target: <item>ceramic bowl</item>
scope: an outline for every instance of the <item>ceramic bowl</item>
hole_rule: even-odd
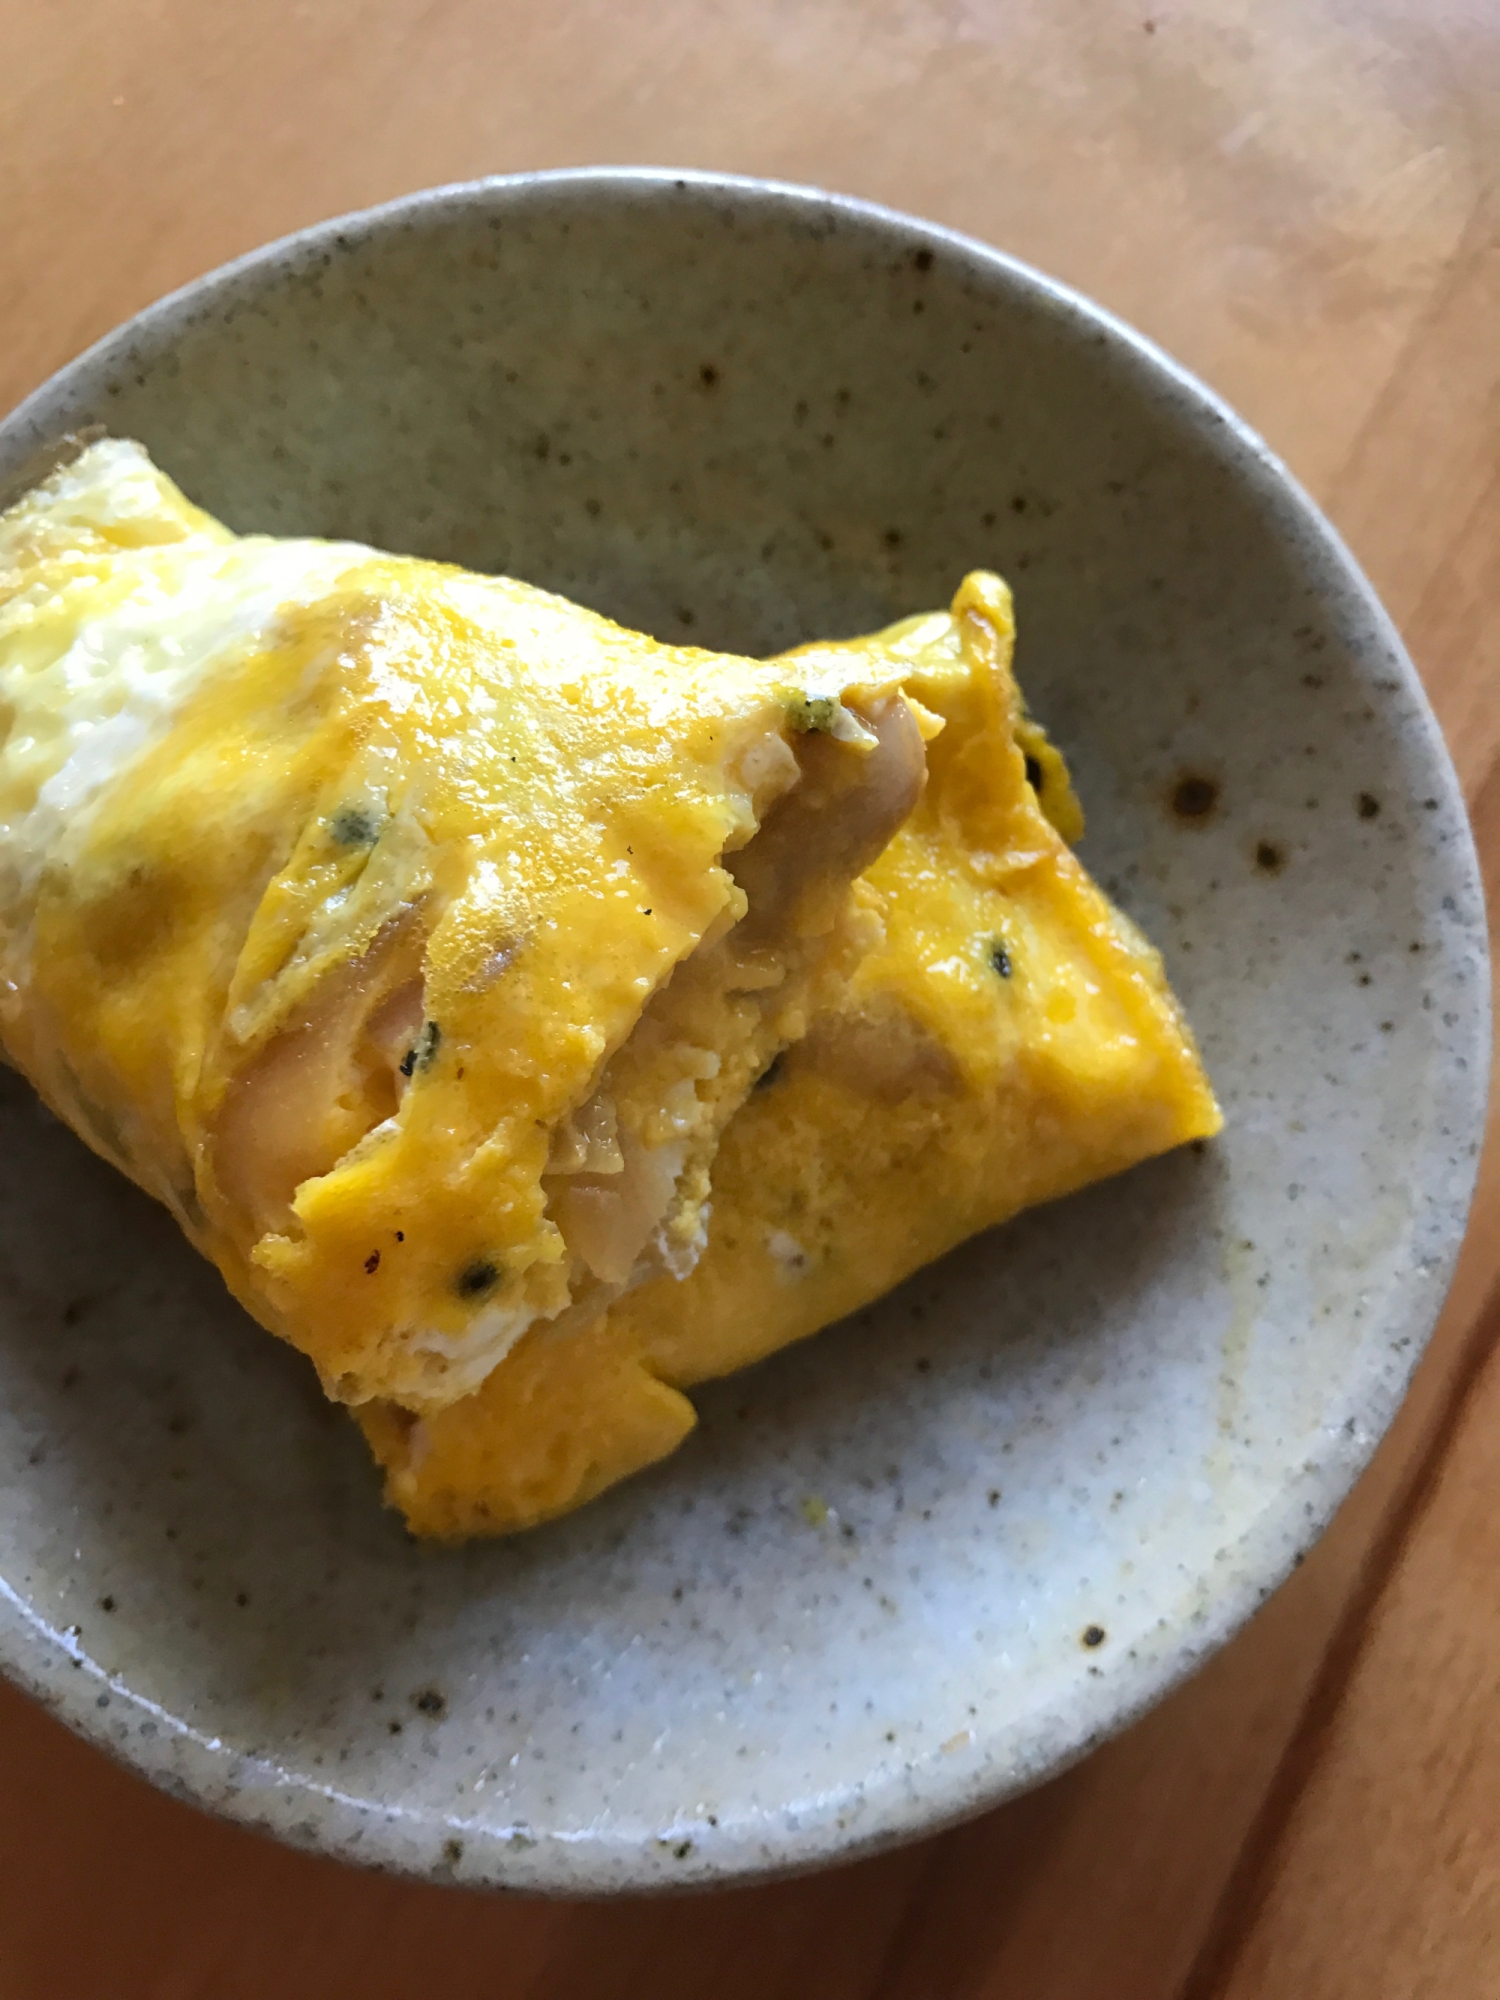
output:
[[[998,567],[1017,589],[1022,683],[1072,761],[1090,816],[1088,864],[1163,948],[1226,1108],[1226,1132],[976,1241],[856,1320],[698,1397],[703,1425],[679,1456],[565,1521],[507,1543],[443,1552],[408,1540],[344,1416],[321,1401],[305,1364],[248,1323],[156,1208],[87,1154],[11,1080],[0,1105],[0,1656],[7,1671],[73,1726],[181,1796],[319,1851],[454,1882],[589,1893],[742,1878],[820,1863],[922,1833],[1036,1783],[1141,1712],[1227,1638],[1313,1541],[1385,1429],[1441,1303],[1475,1175],[1488,1050],[1486,937],[1475,855],[1451,767],[1409,661],[1350,556],[1282,467],[1207,390],[1105,313],[991,249],[895,214],[796,188],[666,171],[534,175],[436,191],[308,231],[203,279],[137,317],[43,387],[0,430],[0,475],[55,433],[93,420],[142,439],[189,493],[241,529],[337,535],[517,573],[662,636],[760,653],[943,604],[967,567]]]

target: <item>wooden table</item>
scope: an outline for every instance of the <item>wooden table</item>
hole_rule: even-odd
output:
[[[10,0],[0,11],[0,403],[6,406],[120,317],[201,270],[292,227],[417,186],[490,171],[599,161],[681,163],[772,174],[876,197],[988,238],[1092,293],[1180,356],[1243,411],[1331,511],[1404,629],[1453,744],[1493,883],[1500,863],[1500,8],[1489,0],[617,0]],[[1500,1149],[1492,1146],[1451,1306],[1397,1426],[1325,1542],[1227,1653],[1134,1730],[1040,1793],[928,1843],[802,1882],[654,1904],[559,1905],[406,1886],[292,1854],[159,1797],[9,1692],[0,1692],[0,1995],[115,2000],[374,2000],[705,1995],[715,2000],[1336,2000],[1475,1999],[1500,1993],[1500,1726],[1500,1523],[1492,1455],[1500,1435]]]

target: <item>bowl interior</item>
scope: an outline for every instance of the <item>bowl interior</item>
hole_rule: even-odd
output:
[[[703,1426],[677,1458],[569,1520],[510,1543],[455,1552],[420,1549],[386,1513],[359,1441],[301,1364],[245,1321],[159,1211],[84,1152],[13,1080],[1,1097],[0,1635],[10,1666],[68,1717],[179,1790],[309,1844],[457,1879],[589,1890],[795,1866],[911,1832],[1028,1784],[1140,1708],[1252,1609],[1323,1522],[1382,1430],[1440,1302],[1474,1174],[1487,1003],[1483,921],[1470,842],[1444,754],[1404,656],[1342,551],[1276,466],[1205,394],[1101,316],[989,253],[892,216],[783,189],[641,174],[492,182],[312,233],[169,300],[59,377],[0,430],[0,472],[67,424],[93,420],[142,439],[191,494],[242,529],[335,534],[516,573],[665,637],[760,652],[944,603],[968,566],[998,567],[1017,589],[1022,684],[1070,757],[1091,819],[1085,860],[1164,950],[1226,1108],[1227,1133],[975,1242],[854,1322],[698,1398]]]

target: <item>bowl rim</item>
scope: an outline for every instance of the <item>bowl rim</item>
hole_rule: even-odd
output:
[[[956,1758],[933,1753],[900,1769],[858,1775],[843,1792],[759,1810],[754,1821],[695,1829],[691,1857],[673,1857],[665,1839],[501,1828],[362,1798],[240,1750],[164,1710],[97,1665],[0,1575],[0,1671],[107,1754],[188,1802],[311,1851],[425,1880],[579,1896],[761,1881],[868,1855],[965,1820],[1059,1774],[1168,1695],[1245,1624],[1321,1535],[1389,1427],[1436,1322],[1465,1233],[1484,1128],[1490,1060],[1490,978],[1481,872],[1458,780],[1423,686],[1390,618],[1340,536],[1286,466],[1220,396],[1138,330],[1076,290],[980,239],[882,204],[778,179],[671,167],[597,165],[494,175],[422,189],[291,232],[192,279],[125,320],[36,387],[0,424],[0,480],[64,429],[106,373],[167,343],[205,311],[254,292],[258,281],[442,213],[524,206],[528,200],[652,201],[680,190],[808,220],[858,225],[906,251],[929,250],[966,265],[1026,309],[1111,349],[1137,393],[1166,405],[1283,528],[1316,552],[1321,581],[1361,622],[1427,756],[1439,809],[1426,819],[1443,841],[1452,891],[1475,952],[1443,1069],[1453,1152],[1468,1157],[1437,1206],[1443,1222],[1420,1287],[1407,1276],[1383,1302],[1340,1390],[1346,1421],[1324,1423],[1323,1441],[1237,1543],[1220,1551],[1190,1610],[1165,1613],[1134,1664],[1092,1681],[1033,1725],[1028,1753],[996,1757],[981,1739]],[[151,1737],[113,1732],[99,1712],[102,1692],[157,1724]],[[1459,956],[1451,940],[1434,955],[1452,974]],[[857,1825],[839,1823],[856,1791],[862,1800]],[[450,1860],[453,1833],[463,1836],[463,1869]]]

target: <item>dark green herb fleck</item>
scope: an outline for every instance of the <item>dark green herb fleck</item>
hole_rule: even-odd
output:
[[[1001,978],[1010,979],[1013,974],[1013,962],[1003,941],[997,939],[990,945],[990,965]]]
[[[441,1029],[435,1021],[428,1021],[424,1025],[412,1047],[408,1050],[399,1067],[402,1075],[410,1078],[416,1070],[425,1070],[431,1066],[441,1041]]]
[[[455,1283],[455,1289],[460,1297],[477,1298],[489,1292],[498,1281],[500,1274],[498,1266],[488,1259],[480,1258],[472,1261],[461,1271]]]
[[[379,831],[378,815],[370,808],[362,805],[346,805],[337,811],[330,822],[330,835],[339,845],[350,848],[368,847],[375,842]]]

